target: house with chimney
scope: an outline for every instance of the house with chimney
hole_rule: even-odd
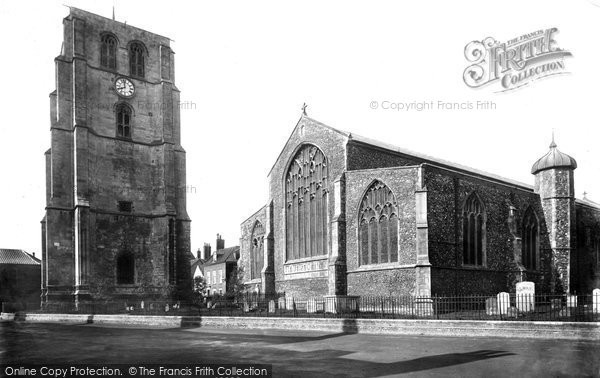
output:
[[[216,246],[215,251],[211,253],[211,246],[206,244],[203,251],[205,256],[210,255],[202,264],[198,263],[194,269],[193,276],[199,271],[205,279],[207,288],[205,293],[209,296],[214,295],[222,295],[233,290],[230,286],[230,276],[237,274],[237,262],[240,256],[240,247],[236,246],[225,248],[225,240],[217,233]]]
[[[198,277],[204,278],[204,265],[210,260],[211,254],[211,247],[210,243],[204,243],[203,249],[198,249],[195,256],[192,254],[190,261],[191,275],[193,281]]]

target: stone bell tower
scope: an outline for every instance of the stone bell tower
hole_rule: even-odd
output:
[[[578,167],[575,159],[568,155],[559,151],[553,137],[549,151],[534,164],[531,173],[536,176],[534,189],[540,196],[546,224],[550,241],[552,261],[552,291],[569,293],[572,289],[571,284],[572,267],[574,266],[572,262],[576,248],[575,240],[576,230],[576,221],[574,185],[574,170]]]
[[[56,90],[50,94],[50,123],[51,147],[46,153],[46,213],[42,223],[42,251],[43,255],[42,300],[46,302],[84,301],[88,300],[164,298],[184,297],[190,288],[189,281],[190,220],[186,211],[186,156],[181,144],[179,105],[179,92],[174,81],[174,55],[168,38],[72,7],[64,22],[64,38],[60,55],[55,58],[56,74]]]

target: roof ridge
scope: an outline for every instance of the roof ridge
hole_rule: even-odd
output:
[[[40,265],[41,261],[24,250],[20,249],[14,249],[0,248],[0,263],[5,264],[33,265]]]

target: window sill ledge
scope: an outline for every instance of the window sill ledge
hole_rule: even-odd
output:
[[[385,263],[387,264],[367,265],[361,266],[354,270],[348,271],[346,273],[357,273],[375,271],[385,270],[404,269],[409,269],[417,267],[415,264],[405,264],[389,263]]]
[[[285,261],[283,265],[291,265],[304,262],[321,260],[325,260],[329,257],[326,255],[318,255],[320,256],[315,256],[298,259]]]

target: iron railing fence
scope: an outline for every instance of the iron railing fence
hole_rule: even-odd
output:
[[[283,293],[271,295],[248,294],[233,296],[228,295],[208,297],[199,302],[171,302],[151,300],[127,300],[108,302],[56,303],[2,303],[2,312],[24,312],[98,314],[165,315],[249,317],[348,318],[383,319],[436,319],[459,320],[489,320],[568,321],[585,322],[600,321],[600,294],[594,294],[513,294],[503,293],[496,295],[448,296],[419,297],[409,296],[329,296],[309,298],[298,298],[287,296]]]

